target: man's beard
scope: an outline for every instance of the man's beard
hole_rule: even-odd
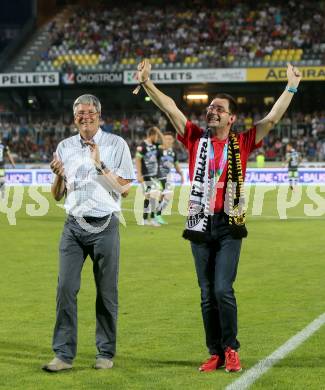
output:
[[[209,127],[218,128],[222,127],[221,123],[221,119],[220,116],[214,115],[208,115],[207,118],[207,123]]]

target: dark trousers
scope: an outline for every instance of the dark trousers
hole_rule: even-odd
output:
[[[219,354],[223,355],[224,349],[228,346],[235,350],[239,348],[239,343],[237,339],[237,307],[233,287],[236,276],[241,246],[241,239],[233,239],[229,232],[229,228],[226,222],[223,214],[217,214],[212,217],[211,230],[214,241],[210,243],[199,244],[191,242],[192,251],[195,261],[195,265],[199,284],[201,291],[201,306],[206,338],[206,343],[210,354]]]
[[[53,349],[57,357],[68,363],[72,362],[76,355],[77,349],[77,295],[80,288],[81,271],[85,260],[89,254],[93,262],[93,271],[97,291],[96,304],[96,335],[97,357],[111,358],[115,355],[116,347],[116,329],[118,302],[118,290],[117,292],[120,247],[119,238],[119,222],[117,217],[113,215],[107,227],[102,231],[87,231],[70,215],[65,222],[60,244],[60,258],[57,294],[56,321],[53,338]],[[94,218],[86,219],[88,227],[91,225],[99,230],[106,220]]]

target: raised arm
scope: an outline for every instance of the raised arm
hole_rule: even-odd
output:
[[[301,78],[301,74],[299,70],[292,65],[288,63],[287,69],[287,73],[288,83],[284,91],[275,103],[272,108],[270,112],[262,119],[256,123],[256,143],[263,139],[267,134],[279,121],[282,117],[286,111],[293,97],[294,93],[298,86],[300,82]]]
[[[137,78],[155,105],[165,113],[171,122],[177,132],[181,135],[183,135],[187,120],[184,114],[180,111],[176,105],[174,100],[159,90],[153,83],[149,78],[150,74],[151,66],[149,60],[145,58],[138,66]]]
[[[160,129],[157,127],[156,128],[158,136],[159,139],[161,144],[163,144],[164,140],[164,136]]]
[[[90,155],[95,165],[97,171],[101,173],[105,179],[106,183],[109,188],[122,195],[122,197],[126,197],[128,194],[131,186],[132,180],[130,179],[125,179],[111,171],[105,166],[104,167],[100,157],[100,153],[98,145],[93,142],[88,140],[84,143],[90,147],[91,155]]]

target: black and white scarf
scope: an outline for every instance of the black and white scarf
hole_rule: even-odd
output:
[[[211,227],[209,221],[214,212],[213,208],[216,190],[216,184],[220,177],[222,172],[217,175],[209,173],[209,157],[213,146],[211,142],[211,132],[209,127],[203,134],[200,140],[196,156],[195,166],[189,201],[188,215],[185,229],[183,233],[183,238],[199,243],[212,241],[211,232]],[[227,186],[224,207],[225,217],[227,221],[233,238],[242,238],[247,236],[247,230],[245,226],[244,197],[244,185],[238,140],[234,133],[230,133],[228,141],[227,160],[228,165],[227,176]]]

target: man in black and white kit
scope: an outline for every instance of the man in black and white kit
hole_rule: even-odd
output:
[[[161,215],[163,211],[168,205],[173,196],[173,184],[170,182],[169,177],[173,167],[180,176],[182,185],[184,181],[183,173],[179,165],[179,164],[176,152],[174,148],[175,138],[173,132],[165,132],[163,135],[163,142],[158,148],[158,177],[161,187],[161,196],[159,204],[157,210],[156,221],[160,224],[167,224],[167,222],[163,219]]]
[[[7,156],[13,168],[15,168],[15,162],[11,154],[8,146],[3,143],[1,139],[0,140],[0,186],[1,198],[3,199],[5,195],[5,157]]]
[[[144,226],[150,225],[158,228],[161,225],[154,219],[160,192],[160,186],[157,178],[158,172],[158,150],[159,146],[158,142],[159,138],[163,141],[163,136],[158,127],[152,127],[148,129],[146,139],[137,147],[136,160],[137,177],[138,181],[142,186],[145,198],[144,201],[143,224]],[[150,220],[148,219],[150,214]]]

